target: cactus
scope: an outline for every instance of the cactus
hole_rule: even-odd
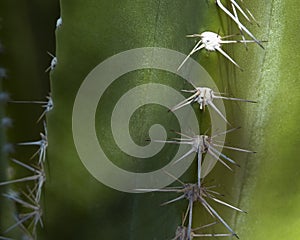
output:
[[[5,131],[6,150],[15,150],[9,156],[1,158],[1,201],[1,217],[0,236],[16,239],[27,239],[31,234],[25,231],[20,224],[7,232],[12,227],[19,221],[15,218],[22,218],[24,213],[28,213],[31,209],[27,208],[16,202],[16,199],[26,199],[22,192],[28,193],[28,186],[31,190],[35,185],[34,181],[28,181],[6,185],[7,181],[18,179],[31,176],[32,172],[19,164],[20,163],[36,167],[38,160],[36,157],[31,159],[36,150],[36,146],[19,146],[18,143],[38,140],[43,129],[43,121],[36,122],[44,109],[38,104],[24,104],[14,103],[11,101],[45,101],[46,97],[49,93],[49,76],[45,73],[50,61],[47,51],[53,51],[55,43],[53,33],[55,21],[55,15],[58,15],[58,3],[32,1],[28,2],[8,1],[2,1],[0,5],[1,26],[0,37],[3,48],[1,52],[1,65],[6,71],[7,78],[1,80],[1,86],[3,91],[9,94],[10,99],[5,105],[6,120],[11,119],[11,122],[5,121],[13,126]],[[25,224],[25,227],[29,224],[28,220]],[[1,143],[1,149],[3,149],[2,141]],[[1,110],[3,106],[1,102]]]
[[[60,0],[61,18],[57,23],[55,57],[50,64],[51,94],[54,104],[53,110],[46,113],[47,121],[48,143],[46,169],[47,177],[45,193],[42,197],[44,228],[38,228],[38,235],[31,234],[30,238],[47,239],[172,239],[176,233],[185,233],[186,223],[180,227],[188,202],[183,200],[164,206],[159,205],[176,197],[175,193],[129,193],[119,192],[100,183],[90,175],[78,157],[72,134],[72,114],[76,94],[85,77],[95,66],[109,57],[129,49],[145,47],[164,47],[188,54],[196,43],[194,39],[184,38],[188,34],[201,33],[207,31],[220,32],[220,36],[243,32],[243,39],[258,40],[247,33],[243,25],[233,21],[212,1],[207,2],[198,0],[186,1],[115,1],[75,0],[71,2]],[[220,184],[218,191],[225,194],[226,201],[246,211],[250,214],[235,213],[221,205],[212,205],[242,239],[278,239],[287,236],[294,238],[298,235],[297,203],[299,199],[298,192],[292,194],[288,190],[288,183],[294,182],[297,150],[295,140],[299,139],[297,130],[298,109],[297,78],[299,74],[290,62],[295,63],[299,60],[296,54],[299,46],[289,25],[290,19],[299,20],[295,0],[266,2],[255,0],[244,2],[260,23],[260,27],[244,24],[261,40],[268,40],[264,50],[254,45],[247,44],[248,52],[243,43],[224,46],[224,50],[244,71],[240,70],[218,52],[208,54],[202,51],[192,56],[207,70],[219,88],[229,96],[257,100],[257,104],[235,103],[229,100],[226,104],[226,120],[234,126],[243,126],[240,130],[225,137],[230,146],[238,146],[257,151],[256,155],[245,155],[224,149],[224,154],[237,161],[242,166],[232,173],[219,163],[205,179],[209,183]],[[174,74],[159,70],[147,69],[128,73],[113,83],[104,93],[97,108],[95,125],[100,144],[114,164],[129,171],[141,172],[150,171],[160,168],[174,158],[178,147],[172,144],[166,145],[161,152],[145,160],[129,156],[118,148],[111,129],[110,121],[114,106],[128,90],[148,83],[168,85],[177,90],[192,89],[190,85]],[[26,38],[29,47],[21,50],[31,61],[23,61],[14,66],[11,60],[6,60],[6,65],[16,82],[5,84],[13,100],[31,100],[46,101],[49,94],[47,84],[40,84],[40,79],[48,75],[43,73],[51,59],[45,54],[51,47],[35,47]],[[153,104],[142,107],[135,111],[129,122],[130,134],[135,144],[142,146],[149,144],[145,140],[149,138],[149,129],[154,124],[163,124],[168,138],[177,137],[171,130],[180,130],[180,123],[172,112],[167,112],[168,108]],[[7,104],[14,120],[14,129],[9,139],[15,143],[36,139],[43,130],[42,120],[36,126],[36,122],[44,109],[39,109],[37,105],[29,106],[32,118],[24,120],[25,112],[18,104]],[[193,229],[215,221],[198,203],[193,209]],[[196,104],[192,105],[198,117],[201,134],[211,126],[208,112],[201,112]],[[35,86],[19,92],[17,86],[21,86],[24,72],[20,66],[29,69]],[[179,180],[185,182],[197,182],[197,165],[195,161]],[[32,149],[22,149],[18,147],[13,157],[26,162],[32,154]],[[215,234],[227,231],[222,224],[204,227],[200,232]],[[58,17],[54,3],[52,15],[45,31],[53,36],[55,21]],[[6,19],[13,5],[6,2],[0,13]],[[7,44],[9,59],[18,56],[19,52],[12,51],[16,43]],[[20,240],[23,233],[16,230],[6,235]],[[4,156],[1,160],[1,181],[7,165]],[[35,60],[38,56],[46,63],[43,68]],[[13,220],[6,221],[1,213],[2,224],[7,227]],[[151,99],[150,93],[146,92],[138,97]],[[49,3],[42,6],[44,11],[53,5]],[[19,166],[16,176],[21,176],[23,172]],[[20,7],[18,11],[28,13],[28,9]],[[271,225],[275,221],[281,227],[275,228]],[[10,207],[4,214],[16,211]],[[11,38],[3,35],[3,43]],[[28,21],[21,21],[26,30]],[[31,8],[40,6],[33,2]],[[188,99],[190,93],[182,93]],[[287,214],[292,207],[296,211]],[[232,7],[229,3],[223,6],[227,8]],[[14,167],[16,162],[9,162]],[[19,185],[25,189],[27,185]],[[83,130],[86,123],[82,122]],[[290,15],[284,14],[286,10]]]
[[[244,118],[241,124],[247,129],[251,128],[253,131],[247,140],[258,153],[255,157],[248,160],[241,183],[240,207],[248,210],[249,214],[245,217],[240,215],[236,220],[236,225],[242,239],[264,239],[297,238],[299,221],[296,215],[300,214],[297,205],[299,198],[299,192],[296,185],[292,187],[294,194],[285,194],[291,182],[297,182],[297,172],[293,170],[299,166],[296,156],[299,152],[294,144],[299,141],[299,133],[297,125],[299,118],[299,96],[297,92],[299,88],[299,73],[293,65],[299,62],[299,56],[293,53],[299,51],[299,44],[294,36],[291,26],[293,21],[299,21],[299,17],[293,9],[297,5],[297,1],[284,1],[274,1],[270,4],[266,4],[264,9],[260,8],[255,11],[256,15],[261,21],[269,24],[262,25],[259,31],[269,41],[266,48],[265,54],[259,55],[254,52],[248,52],[257,58],[247,65],[249,75],[245,73],[238,73],[236,85],[244,85],[239,91],[248,93],[250,98],[257,99],[259,103],[257,109],[249,110],[245,108],[242,112],[247,112],[248,118]],[[249,8],[254,9],[257,3],[250,1]],[[239,54],[241,64],[249,62]],[[253,82],[242,81],[246,77],[250,77]],[[288,137],[288,141],[277,141]],[[284,107],[278,107],[284,102]],[[280,226],[277,230],[273,226]],[[280,98],[284,96],[285,100]]]

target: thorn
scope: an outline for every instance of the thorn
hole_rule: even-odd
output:
[[[5,80],[7,77],[7,72],[5,68],[0,67],[0,79],[4,78]]]
[[[0,103],[7,103],[10,99],[10,95],[8,93],[4,92],[0,92]]]
[[[9,128],[11,128],[13,125],[12,119],[8,117],[3,117],[1,120],[1,126],[6,129]]]

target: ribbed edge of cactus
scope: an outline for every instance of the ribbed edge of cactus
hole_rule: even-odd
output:
[[[42,147],[45,143],[45,117],[43,113],[49,100],[46,97],[49,92],[49,77],[45,71],[50,61],[47,51],[54,44],[53,40],[54,36],[53,31],[55,27],[55,16],[53,16],[57,11],[57,4],[48,2],[40,3],[36,1],[24,3],[13,1],[2,1],[0,10],[1,22],[1,41],[4,45],[1,60],[7,72],[0,71],[1,75],[6,74],[5,80],[1,78],[1,84],[7,95],[5,106],[6,115],[1,116],[2,124],[6,126],[6,131],[4,132],[6,144],[1,144],[1,148],[5,150],[5,157],[1,158],[1,173],[1,207],[5,209],[1,213],[1,221],[0,238],[6,239],[37,239],[37,230],[42,224],[42,205],[43,186],[45,179],[44,165],[42,161],[44,154]],[[49,25],[49,19],[52,19],[53,25]],[[1,114],[4,106],[1,101]]]
[[[0,179],[0,185],[6,185],[19,178],[22,183],[11,188],[3,194],[12,204],[4,211],[14,216],[17,226],[5,220],[0,225],[18,227],[12,236],[17,238],[42,239],[70,238],[75,239],[95,239],[95,235],[107,239],[170,239],[189,240],[195,238],[210,239],[214,237],[252,239],[279,238],[278,231],[272,231],[275,223],[282,227],[283,236],[291,236],[291,226],[298,224],[298,214],[290,214],[283,227],[278,217],[273,220],[274,211],[265,206],[266,200],[272,208],[280,209],[277,213],[282,218],[286,217],[285,207],[293,208],[300,194],[283,191],[279,197],[277,189],[266,186],[266,182],[284,190],[296,177],[287,175],[295,166],[295,161],[285,162],[281,159],[292,159],[298,152],[287,139],[293,140],[300,138],[294,129],[298,118],[296,78],[299,74],[296,70],[286,67],[288,62],[300,62],[295,53],[299,47],[293,30],[283,26],[291,18],[283,17],[285,9],[296,19],[300,19],[293,9],[297,7],[296,1],[263,3],[259,1],[195,1],[117,1],[75,0],[71,3],[61,0],[62,17],[58,18],[56,24],[57,52],[49,52],[50,67],[42,70],[38,60],[41,53],[29,55],[30,60],[20,68],[31,66],[31,74],[36,80],[45,69],[51,76],[51,93],[41,90],[37,97],[27,99],[36,90],[31,88],[27,95],[16,91],[8,103],[8,111],[18,118],[29,110],[18,113],[19,106],[31,106],[30,111],[35,116],[16,127],[16,132],[31,121],[31,126],[38,122],[34,130],[34,137],[24,141],[19,139],[19,134],[11,134],[17,150],[10,161],[7,156],[6,134],[3,123],[0,127],[0,144],[6,151],[2,151],[0,172],[4,179]],[[145,194],[132,194],[117,192],[97,182],[85,169],[77,155],[72,136],[72,111],[76,93],[85,76],[100,62],[120,52],[134,48],[151,46],[170,48],[188,54],[199,62],[212,76],[222,93],[217,93],[206,86],[197,86],[162,71],[144,70],[126,75],[110,86],[101,99],[96,116],[96,127],[100,143],[110,156],[116,159],[113,163],[126,170],[140,172],[153,170],[166,164],[175,154],[177,147],[167,147],[146,163],[119,150],[110,127],[105,124],[110,121],[112,110],[119,98],[131,88],[151,83],[163,83],[177,90],[188,89],[184,94],[185,100],[167,111],[166,107],[149,106],[138,109],[130,120],[130,133],[135,143],[144,145],[149,128],[157,122],[175,131],[167,134],[176,145],[186,144],[192,146],[191,151],[199,157],[179,180],[167,172],[166,177],[174,178],[175,182],[171,188],[153,189],[134,189]],[[192,135],[176,132],[180,126],[172,113],[183,108],[192,103],[197,114],[201,131]],[[228,125],[227,147],[222,148],[210,133],[210,121],[206,108],[217,113]],[[218,163],[208,176],[200,176],[199,169],[203,169],[202,159],[205,154],[218,158]],[[45,212],[41,207],[42,190],[46,176],[52,180],[46,183]],[[213,104],[217,99],[225,101],[226,116]],[[45,159],[49,135],[49,163],[55,167],[47,172]],[[21,176],[27,171],[35,173],[29,177],[33,184],[24,184]],[[27,36],[28,49],[36,49],[31,38]],[[5,119],[4,108],[0,98],[0,118]],[[29,8],[24,4],[20,9],[25,9],[29,17]],[[6,75],[4,68],[0,68],[0,77]],[[33,215],[21,215],[29,210],[33,210]],[[24,28],[30,26],[30,21],[23,21]],[[42,215],[43,213],[46,227],[42,229]],[[177,71],[186,66],[184,60]],[[6,2],[5,6],[8,10],[12,5]],[[243,209],[250,211],[247,215],[242,213]],[[0,199],[0,208],[6,205]],[[36,81],[34,85],[43,85],[47,85]],[[277,106],[287,105],[285,110]],[[239,125],[243,128],[233,132]],[[38,148],[35,157],[30,157]],[[165,142],[157,138],[156,142]],[[37,2],[34,7],[41,6]]]

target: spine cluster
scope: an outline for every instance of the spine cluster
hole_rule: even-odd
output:
[[[191,149],[181,157],[174,162],[176,163],[182,160],[191,154],[196,153],[197,159],[197,183],[185,183],[176,178],[169,173],[167,173],[180,183],[180,186],[161,189],[138,189],[142,191],[175,192],[179,194],[179,196],[162,204],[166,205],[184,199],[188,201],[187,209],[182,220],[182,224],[176,229],[174,240],[189,240],[200,237],[234,237],[239,238],[237,234],[214,208],[208,202],[214,202],[230,208],[239,212],[246,212],[218,198],[223,195],[214,190],[215,186],[210,186],[204,183],[205,177],[201,176],[202,168],[202,160],[204,154],[209,154],[230,170],[232,170],[231,165],[239,166],[234,160],[222,153],[222,148],[247,153],[255,153],[252,151],[230,146],[225,146],[218,144],[217,136],[224,135],[237,129],[232,127],[231,129],[213,136],[209,136],[201,133],[191,136],[184,133],[177,133],[180,137],[168,141],[156,140],[158,142],[190,145]],[[226,6],[222,4],[220,0],[216,0],[217,7],[232,20],[240,32],[240,36],[221,36],[217,33],[209,31],[188,35],[186,37],[199,38],[198,42],[180,65],[177,70],[180,71],[190,57],[195,53],[203,49],[220,53],[239,69],[243,70],[234,59],[222,49],[222,44],[228,44],[243,43],[246,48],[248,43],[255,43],[263,49],[262,41],[259,41],[245,26],[240,20],[241,17],[252,23],[257,22],[249,10],[244,6],[243,1],[239,3],[234,0],[228,0]],[[195,103],[199,104],[200,111],[207,106],[214,111],[230,126],[231,125],[223,114],[213,103],[214,99],[219,99],[255,103],[255,101],[248,100],[223,96],[204,86],[195,86],[191,83],[193,86],[193,90],[182,90],[192,94],[192,95],[169,110],[173,112],[187,105]],[[193,217],[193,208],[198,201],[203,207],[212,217],[215,220],[210,224],[194,228],[192,223]],[[222,233],[205,233],[202,231],[216,224],[222,224],[228,232]]]

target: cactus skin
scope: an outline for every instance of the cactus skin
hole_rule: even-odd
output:
[[[294,54],[300,51],[299,38],[295,34],[292,26],[300,21],[300,17],[297,11],[298,2],[294,0],[282,1],[269,1],[263,4],[257,0],[247,3],[259,20],[260,18],[261,27],[258,34],[268,41],[265,52],[258,55],[259,49],[252,50],[248,54],[255,57],[250,61],[238,52],[236,52],[241,64],[247,65],[247,73],[238,73],[236,85],[240,87],[235,90],[244,93],[247,97],[258,100],[257,108],[251,109],[243,108],[241,112],[249,117],[240,120],[244,131],[252,130],[245,141],[249,141],[251,147],[258,152],[255,156],[247,160],[247,164],[243,169],[241,181],[236,180],[235,188],[241,189],[240,198],[240,207],[249,210],[247,216],[238,216],[236,220],[236,227],[240,234],[240,238],[244,240],[255,239],[259,240],[266,239],[298,239],[300,222],[298,217],[300,213],[299,202],[300,198],[299,185],[299,146],[300,133],[299,129],[300,113],[299,109],[300,99],[299,92],[300,86],[299,81],[300,75],[297,67],[300,60],[299,54]],[[245,81],[247,76],[251,81]]]
[[[126,49],[155,45],[174,49],[187,53],[193,44],[184,38],[186,33],[201,32],[207,28],[220,27],[219,18],[210,14],[217,12],[213,4],[207,5],[196,0],[185,3],[178,1],[153,1],[149,3],[126,1],[79,1],[74,0],[72,4],[62,0],[61,4],[64,23],[57,32],[57,54],[59,62],[52,75],[52,94],[57,108],[49,116],[49,151],[50,171],[45,196],[46,210],[44,214],[46,226],[40,233],[40,239],[95,239],[95,236],[106,239],[164,239],[172,237],[176,227],[180,222],[180,213],[186,208],[184,203],[162,208],[159,204],[173,196],[153,193],[141,195],[119,193],[96,182],[81,165],[74,148],[71,137],[71,110],[76,90],[84,77],[95,65],[109,56]],[[298,208],[299,196],[297,184],[298,155],[297,142],[299,138],[298,123],[299,115],[298,111],[299,98],[297,81],[300,77],[295,64],[299,62],[299,57],[294,53],[299,51],[299,44],[291,26],[300,20],[296,13],[297,5],[296,0],[266,2],[255,0],[246,3],[261,24],[258,35],[269,40],[265,53],[256,47],[250,47],[247,53],[242,46],[234,48],[235,60],[245,67],[244,73],[236,71],[221,58],[214,54],[209,55],[199,54],[200,62],[210,73],[224,91],[236,96],[260,100],[257,106],[243,106],[238,108],[236,104],[228,104],[229,117],[234,120],[235,125],[240,125],[244,128],[233,136],[228,136],[228,141],[259,151],[255,156],[239,160],[243,167],[233,175],[219,165],[209,176],[222,184],[221,191],[228,195],[226,199],[232,203],[239,202],[241,208],[247,210],[250,214],[234,216],[231,211],[221,208],[224,218],[231,218],[231,224],[235,222],[237,231],[241,239],[281,239],[287,237],[295,240],[299,233],[299,212]],[[145,27],[148,17],[162,16],[162,29]],[[201,210],[195,216],[195,225],[207,217]],[[28,89],[27,95],[15,95],[21,98],[28,96],[35,99],[36,89]],[[48,93],[44,90],[37,97],[44,98]],[[185,180],[195,172],[192,168],[186,175]],[[172,82],[171,77],[160,74],[167,81]],[[176,88],[180,89],[181,83],[176,81]],[[41,130],[34,128],[35,136]],[[165,10],[157,14],[157,8]],[[154,80],[141,78],[145,82]],[[124,26],[124,22],[133,24]],[[32,117],[31,125],[36,118]],[[19,70],[14,72],[23,73]],[[17,129],[22,130],[24,126]]]
[[[52,95],[55,106],[54,110],[48,115],[49,147],[48,155],[52,165],[51,172],[51,182],[47,183],[45,203],[47,207],[45,214],[45,222],[47,229],[41,233],[45,239],[67,238],[78,239],[92,239],[96,237],[100,239],[170,239],[174,237],[176,228],[181,222],[182,213],[186,210],[187,203],[185,201],[161,208],[161,204],[175,195],[154,193],[142,194],[129,194],[118,192],[103,185],[95,180],[85,169],[77,155],[73,142],[71,128],[73,103],[79,87],[85,77],[98,63],[115,54],[128,49],[151,46],[163,47],[177,50],[186,53],[193,47],[195,41],[184,38],[186,34],[201,31],[209,21],[201,12],[213,12],[215,29],[219,28],[219,19],[214,4],[209,7],[204,3],[197,1],[183,2],[179,0],[173,1],[90,1],[75,1],[71,4],[67,1],[61,1],[61,7],[63,24],[57,31],[57,52],[58,64],[51,76]],[[122,82],[130,79],[130,84],[123,84],[116,82],[100,103],[99,110],[103,109],[97,120],[99,135],[105,136],[106,142],[104,146],[109,154],[115,156],[117,164],[130,163],[121,166],[128,169],[142,169],[138,162],[126,157],[115,145],[109,129],[110,113],[117,100],[129,89],[139,84],[151,82],[159,82],[167,84],[177,89],[181,89],[187,86],[182,80],[170,74],[153,70],[148,70],[137,73],[131,73],[122,78]],[[154,107],[138,111],[131,120],[136,129],[131,131],[132,137],[141,145],[145,144],[149,127],[154,123],[162,123],[167,131],[171,129],[179,129],[172,113],[167,114],[167,109]],[[152,159],[153,165],[146,167],[151,168],[162,167],[161,161],[166,161],[176,148],[169,146],[163,154]],[[196,180],[195,163],[182,180]],[[206,61],[216,63],[218,56],[211,54]],[[214,74],[215,80],[220,81],[219,73],[214,71],[214,66],[210,69]],[[204,127],[209,126],[209,118],[205,117]],[[149,119],[149,122],[142,122],[138,119]],[[220,59],[219,64],[226,62]],[[72,227],[66,228],[65,223]]]

